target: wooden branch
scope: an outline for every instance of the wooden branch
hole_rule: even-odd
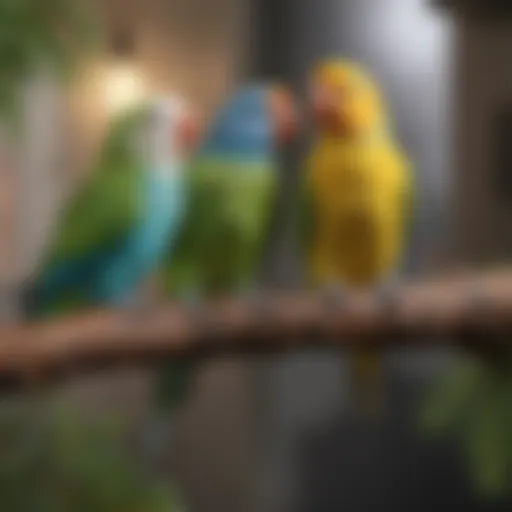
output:
[[[495,272],[478,277],[463,275],[404,285],[395,308],[386,308],[369,293],[354,294],[343,304],[329,306],[322,294],[313,292],[275,293],[267,303],[267,312],[258,312],[246,301],[233,299],[221,300],[207,304],[200,318],[176,303],[167,305],[152,313],[94,312],[81,316],[44,324],[24,326],[8,326],[0,329],[0,375],[6,383],[15,384],[60,376],[81,371],[121,365],[158,363],[167,358],[205,358],[230,354],[242,354],[280,352],[309,347],[335,349],[376,345],[387,347],[398,344],[413,348],[422,344],[442,343],[460,338],[469,339],[472,333],[482,333],[479,343],[490,344],[492,340],[501,340],[512,345],[512,335],[508,341],[507,334],[512,332],[512,272]]]

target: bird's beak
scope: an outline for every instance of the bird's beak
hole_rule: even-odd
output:
[[[198,144],[202,133],[201,124],[197,115],[189,112],[181,117],[178,127],[178,146],[183,153],[187,155],[194,151]]]
[[[318,125],[341,134],[346,134],[350,131],[347,113],[343,106],[343,102],[340,98],[336,98],[328,86],[323,84],[314,84],[312,92],[312,106],[314,119]]]
[[[292,95],[290,91],[283,87],[276,87],[271,89],[270,94],[270,108],[276,130],[277,141],[282,144],[290,142],[297,133],[299,129],[299,121],[297,109]]]

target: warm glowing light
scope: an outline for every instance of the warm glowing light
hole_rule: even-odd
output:
[[[115,113],[123,110],[139,102],[143,99],[145,92],[145,85],[142,75],[133,65],[125,64],[118,64],[108,68],[105,83],[105,96],[107,107],[110,113]]]

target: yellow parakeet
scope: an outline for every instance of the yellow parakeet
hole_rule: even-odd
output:
[[[382,292],[383,300],[393,299],[396,288],[392,286],[402,259],[411,202],[411,188],[412,173],[406,158],[392,135],[383,101],[377,87],[365,70],[350,61],[330,60],[321,63],[312,76],[311,97],[316,129],[316,138],[308,162],[305,178],[308,218],[308,270],[312,281],[319,286],[335,287],[340,292],[356,289],[373,288]],[[371,353],[368,349],[354,354],[352,362],[357,396],[366,410],[380,404],[381,380],[381,355],[376,351]]]

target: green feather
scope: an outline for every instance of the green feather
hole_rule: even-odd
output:
[[[172,295],[185,295],[192,290],[204,296],[233,292],[252,284],[260,262],[275,192],[275,175],[269,165],[204,160],[196,163],[190,171],[190,198],[183,230],[164,268],[164,272],[167,288]]]
[[[140,171],[132,167],[120,169],[99,169],[89,182],[78,192],[65,211],[50,250],[49,259],[49,264],[56,265],[65,261],[86,255],[108,247],[112,243],[126,235],[137,219],[140,206],[137,199],[137,189],[140,179]]]
[[[254,285],[257,278],[275,194],[275,170],[267,163],[250,164],[227,160],[202,159],[194,163],[189,173],[189,203],[181,235],[163,267],[162,275],[169,295],[185,297],[194,294],[204,297],[233,293]],[[166,408],[182,403],[190,387],[195,365],[186,363],[165,365],[158,387],[158,400]]]

